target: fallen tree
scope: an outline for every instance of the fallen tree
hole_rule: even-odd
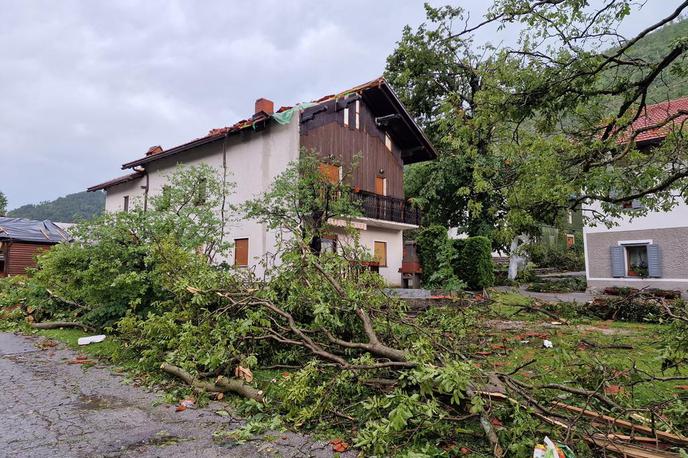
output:
[[[410,312],[404,302],[387,296],[380,276],[365,267],[372,257],[357,241],[353,229],[329,226],[323,216],[344,218],[341,212],[356,211],[346,207],[323,210],[333,196],[345,198],[346,188],[323,181],[316,192],[281,181],[272,193],[249,204],[249,215],[271,227],[291,230],[278,247],[279,263],[266,263],[266,277],[257,278],[248,270],[214,265],[194,248],[178,243],[168,221],[178,222],[173,215],[156,215],[152,224],[146,214],[128,214],[125,221],[91,231],[99,237],[86,247],[61,247],[41,262],[48,269],[36,278],[57,283],[54,289],[73,302],[73,316],[110,320],[114,313],[107,298],[113,282],[108,270],[88,278],[91,284],[78,283],[76,292],[70,281],[83,272],[82,260],[97,251],[92,269],[121,267],[117,281],[135,286],[136,295],[114,324],[113,333],[122,344],[122,358],[142,372],[166,374],[198,391],[234,393],[250,401],[242,404],[248,412],[260,402],[260,415],[279,415],[286,423],[303,428],[333,427],[351,433],[356,446],[368,454],[386,455],[418,453],[428,455],[457,454],[466,443],[476,452],[500,457],[531,452],[535,441],[545,435],[574,446],[584,440],[596,448],[602,439],[633,446],[637,438],[620,439],[627,432],[621,423],[610,423],[556,407],[553,400],[629,422],[638,414],[659,419],[650,429],[679,437],[681,420],[662,406],[634,404],[630,399],[607,396],[603,388],[619,381],[614,369],[588,361],[571,370],[572,380],[554,384],[520,377],[532,360],[502,374],[474,359],[476,341],[482,344],[484,337],[476,323],[485,306],[465,300],[460,308],[451,303]],[[340,253],[318,252],[316,238],[333,230],[341,231]],[[636,371],[624,381],[629,389],[638,384],[653,383],[652,376]],[[299,177],[317,170],[317,163],[299,165]],[[60,317],[65,316],[70,303],[58,299]],[[681,308],[671,307],[669,313],[683,317]],[[135,231],[125,224],[133,218],[138,225]],[[85,302],[86,292],[99,302]],[[586,377],[575,378],[575,369]],[[61,271],[51,276],[53,266]],[[123,291],[111,292],[119,298]]]

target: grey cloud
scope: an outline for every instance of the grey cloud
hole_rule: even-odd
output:
[[[265,96],[279,104],[288,105],[338,91],[381,75],[385,62],[405,24],[417,25],[425,19],[422,1],[281,1],[273,0],[249,2],[210,0],[199,2],[176,0],[94,2],[85,0],[42,1],[20,0],[2,2],[0,37],[0,152],[2,175],[0,189],[8,195],[10,208],[75,192],[120,174],[120,165],[143,154],[149,146],[158,144],[169,147],[206,134],[209,129],[233,123],[251,114],[254,99]],[[482,0],[458,2],[474,10],[476,18],[486,5]]]

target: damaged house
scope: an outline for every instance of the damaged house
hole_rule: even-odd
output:
[[[145,155],[122,166],[130,174],[90,187],[89,191],[106,190],[106,212],[127,211],[137,202],[145,208],[149,196],[161,193],[167,178],[178,164],[194,164],[205,163],[216,168],[226,167],[236,185],[231,204],[239,204],[268,190],[274,178],[285,170],[290,162],[297,160],[302,149],[315,152],[322,160],[321,171],[332,180],[341,180],[345,171],[355,165],[349,185],[354,189],[356,198],[360,200],[363,215],[350,222],[359,233],[361,243],[374,254],[379,272],[390,286],[399,286],[402,282],[401,272],[403,247],[403,231],[418,228],[420,213],[405,200],[403,188],[403,170],[405,165],[435,159],[436,152],[423,132],[410,116],[385,80],[380,78],[334,95],[328,95],[312,102],[275,110],[273,102],[263,98],[257,99],[253,116],[231,126],[212,130],[206,136],[166,150],[159,147],[151,147]],[[260,262],[274,250],[277,235],[256,221],[244,220],[227,228],[227,236],[235,244],[230,263],[255,269],[259,276],[262,272]],[[338,235],[335,230],[331,238],[324,242],[326,249],[337,250],[339,244],[345,242],[343,233]]]

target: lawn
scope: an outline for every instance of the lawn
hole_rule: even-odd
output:
[[[483,368],[508,373],[526,364],[514,377],[531,385],[564,384],[592,389],[600,387],[605,394],[621,404],[639,408],[673,399],[681,395],[686,397],[688,380],[656,381],[638,384],[644,373],[657,377],[688,376],[688,369],[663,369],[662,342],[665,337],[665,324],[597,320],[572,316],[573,305],[564,304],[557,307],[564,317],[558,324],[553,318],[533,311],[524,311],[520,307],[532,305],[532,299],[513,293],[495,294],[490,313],[485,315],[480,324],[480,329],[483,359],[480,363]],[[550,396],[567,402],[580,401],[580,397],[552,390]],[[552,348],[545,348],[544,340],[552,342]]]

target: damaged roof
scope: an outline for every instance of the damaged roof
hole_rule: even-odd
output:
[[[19,218],[0,217],[0,240],[7,241],[18,241],[54,244],[73,240],[70,235],[51,221],[47,220],[41,221]]]
[[[393,135],[400,138],[409,151],[403,163],[412,163],[436,158],[437,154],[429,140],[404,107],[394,92],[384,78],[380,77],[368,82],[335,94],[326,95],[310,103],[308,110],[320,109],[329,102],[349,97],[354,94],[360,95],[376,115],[380,117],[392,114],[399,115],[400,121],[389,127]],[[263,112],[258,112],[250,118],[242,120],[230,126],[212,129],[205,136],[163,151],[156,152],[152,154],[148,153],[145,157],[123,164],[121,169],[126,169],[144,165],[223,138],[227,136],[251,129],[255,130],[262,129],[267,123],[271,121],[274,115]],[[123,182],[114,183],[108,182],[88,189],[104,189],[103,184],[109,186]],[[295,108],[290,106],[283,106],[276,112],[279,113]]]

